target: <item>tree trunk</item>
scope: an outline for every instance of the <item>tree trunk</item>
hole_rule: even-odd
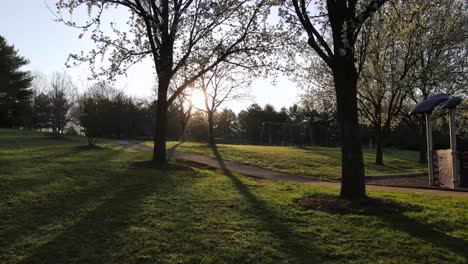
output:
[[[376,128],[376,154],[375,159],[376,157],[375,163],[378,165],[384,165],[383,158],[383,136],[381,128],[377,127]]]
[[[186,130],[186,124],[185,120],[181,122],[181,133],[179,137],[179,141],[181,142],[185,142]]]
[[[208,111],[207,113],[208,115],[208,124],[209,144],[211,145],[215,145],[214,132],[214,125],[213,116],[213,112]]]
[[[167,92],[169,85],[170,80],[165,78],[160,77],[158,83],[158,97],[156,110],[155,131],[154,139],[153,158],[153,162],[155,162],[158,167],[163,167],[167,164],[166,151],[166,138],[167,116]]]
[[[341,190],[340,197],[345,199],[354,200],[360,200],[365,198],[365,184],[364,169],[362,149],[360,142],[360,134],[358,117],[357,98],[357,73],[353,61],[343,57],[336,60],[333,70],[337,101],[337,111],[340,135],[340,140],[342,155],[342,171]]]

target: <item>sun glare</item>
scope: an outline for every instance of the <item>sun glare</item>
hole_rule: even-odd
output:
[[[192,103],[195,108],[204,109],[205,109],[205,98],[203,92],[200,90],[195,90],[191,98]]]

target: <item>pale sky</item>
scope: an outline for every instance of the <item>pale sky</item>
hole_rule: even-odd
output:
[[[9,44],[13,44],[19,51],[21,55],[29,59],[31,63],[24,69],[34,71],[39,71],[45,74],[64,70],[73,77],[74,81],[84,80],[90,75],[86,65],[77,68],[65,69],[65,63],[69,53],[86,52],[94,47],[93,43],[87,39],[78,39],[79,31],[54,21],[54,17],[47,7],[47,4],[53,8],[56,0],[2,0],[0,12],[0,35],[4,36]],[[276,85],[271,85],[272,80],[264,79],[256,80],[251,86],[253,101],[237,102],[231,102],[226,106],[237,113],[254,102],[263,105],[269,102],[278,109],[284,106],[289,106],[296,102],[299,91],[294,83],[290,82],[287,77],[281,76],[277,79]],[[149,60],[134,66],[130,70],[127,77],[122,76],[117,79],[115,86],[130,95],[142,98],[153,96],[154,76],[153,69]]]

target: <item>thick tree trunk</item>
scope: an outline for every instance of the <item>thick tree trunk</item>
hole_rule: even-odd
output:
[[[215,145],[214,132],[214,128],[213,113],[208,111],[208,124],[209,144],[211,145]]]
[[[155,130],[154,141],[153,156],[153,160],[159,167],[163,167],[167,164],[166,151],[166,138],[167,116],[167,92],[169,85],[170,79],[160,78],[158,84],[158,97],[156,111]]]
[[[360,142],[360,137],[357,102],[357,73],[353,61],[349,61],[344,58],[335,62],[334,73],[334,78],[337,100],[337,110],[340,136],[340,140],[342,155],[342,171],[341,190],[340,197],[345,199],[354,200],[360,200],[365,198],[365,186],[364,169],[362,149]]]

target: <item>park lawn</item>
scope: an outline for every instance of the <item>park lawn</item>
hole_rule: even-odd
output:
[[[48,138],[39,133],[0,129],[0,263],[467,263],[468,256],[468,199],[426,196],[387,192],[369,192],[370,196],[383,198],[411,206],[412,210],[383,214],[335,214],[320,210],[305,210],[296,204],[297,198],[319,194],[337,194],[338,190],[295,183],[259,181],[233,173],[197,168],[183,168],[171,162],[172,168],[163,171],[131,165],[136,161],[149,160],[150,153],[103,144],[98,148],[83,147],[86,141],[80,138]]]
[[[341,154],[339,148],[316,147],[308,147],[301,148],[286,146],[267,146],[245,145],[218,144],[217,148],[223,159],[252,165],[277,171],[305,176],[315,178],[334,180],[340,179],[341,171]],[[426,166],[422,165],[418,163],[418,152],[410,151],[391,149],[385,149],[384,154],[384,160],[385,166],[375,165],[375,154],[373,149],[364,149],[364,156],[366,175],[379,175],[418,172],[423,172],[427,170]],[[215,156],[210,146],[205,143],[186,142],[182,143],[178,142],[168,142],[168,149],[173,148],[182,152],[188,152],[201,154],[213,157]],[[153,146],[153,142],[145,142],[146,145]]]

